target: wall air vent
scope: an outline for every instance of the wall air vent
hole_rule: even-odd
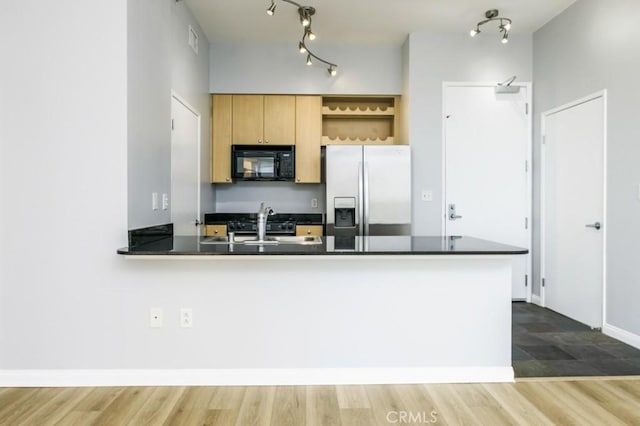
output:
[[[189,34],[188,43],[196,54],[198,54],[198,35],[195,29],[190,25],[189,26]]]

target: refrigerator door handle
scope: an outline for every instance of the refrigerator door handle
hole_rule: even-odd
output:
[[[359,234],[360,236],[364,235],[364,214],[363,216],[364,208],[364,202],[363,198],[364,188],[363,165],[363,162],[359,162],[358,165],[358,211],[357,216],[358,220]]]
[[[363,213],[364,223],[364,236],[368,236],[369,234],[369,173],[368,164],[369,163],[365,162],[363,168],[363,189],[364,209]]]

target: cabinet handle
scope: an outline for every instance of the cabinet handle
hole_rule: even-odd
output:
[[[265,140],[265,143],[268,144],[269,142],[269,140]]]
[[[217,230],[218,229],[214,230],[214,234],[218,234],[220,232]]]
[[[258,142],[260,145],[262,143],[262,139],[259,139]]]
[[[311,234],[311,230],[309,228],[307,231],[308,236],[309,235]]]
[[[301,181],[301,178],[297,178],[296,181],[299,182]]]
[[[228,183],[230,180],[230,178],[228,177],[225,179]]]

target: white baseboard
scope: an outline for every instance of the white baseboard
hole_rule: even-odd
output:
[[[512,367],[436,367],[434,368],[359,368],[337,369],[324,368],[316,369],[264,369],[164,370],[0,370],[0,387],[73,387],[124,386],[225,386],[294,385],[308,385],[385,384],[514,382],[514,373]]]
[[[627,331],[612,325],[608,324],[604,324],[602,331],[604,334],[614,338],[632,346],[636,348],[640,349],[640,336]]]
[[[539,295],[532,294],[531,297],[531,303],[535,304],[539,306],[542,306],[541,300],[541,296]]]

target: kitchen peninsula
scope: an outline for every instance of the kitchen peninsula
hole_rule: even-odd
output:
[[[188,269],[191,275],[206,277],[228,309],[228,324],[215,327],[220,331],[210,337],[221,343],[210,365],[198,382],[213,385],[240,384],[407,383],[512,381],[511,350],[511,256],[527,253],[523,249],[468,237],[357,237],[346,240],[323,236],[321,244],[304,245],[290,244],[265,245],[225,244],[202,244],[204,237],[167,236],[133,248],[120,249],[130,269],[160,268],[164,274],[174,274],[178,286],[182,270]]]

